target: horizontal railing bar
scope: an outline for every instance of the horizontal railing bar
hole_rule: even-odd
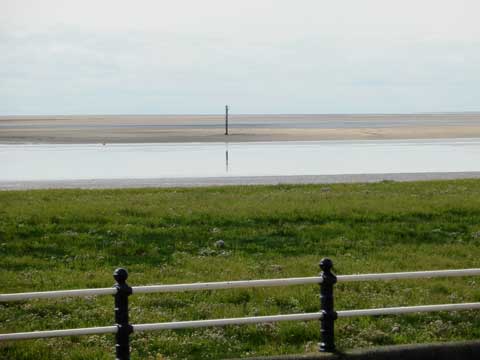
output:
[[[33,299],[48,299],[64,297],[84,297],[98,295],[111,295],[116,294],[117,290],[112,287],[110,288],[82,289],[70,290],[49,291],[39,292],[13,293],[15,294],[0,294],[0,302],[17,301]]]
[[[4,334],[0,334],[0,341],[18,340],[22,340],[44,338],[58,337],[73,336],[88,335],[101,334],[116,333],[118,328],[115,326],[108,326],[104,327],[95,327],[87,328],[69,329],[61,330],[39,331],[18,333]]]
[[[278,279],[244,280],[238,281],[211,282],[184,284],[168,284],[162,285],[140,286],[132,287],[133,292],[134,294],[147,293],[170,292],[183,292],[188,291],[211,290],[241,288],[264,287],[285,286],[290,285],[313,284],[320,284],[323,278],[319,277],[282,278]]]
[[[322,312],[309,313],[278,315],[220,319],[170,322],[132,325],[135,332],[155,330],[169,330],[191,328],[249,324],[279,322],[282,321],[299,321],[318,320],[322,318]],[[338,318],[344,317],[365,316],[392,315],[410,313],[445,311],[454,311],[480,309],[480,302],[474,303],[446,304],[414,306],[368,309],[337,311]],[[0,341],[30,339],[67,336],[117,333],[117,326],[108,326],[106,327],[98,327],[74,329],[43,331],[7,334],[0,334]]]
[[[323,313],[318,312],[314,313],[290,314],[283,315],[263,316],[220,319],[205,320],[185,321],[160,323],[144,324],[133,325],[134,332],[154,330],[169,330],[191,328],[195,328],[219,326],[236,325],[248,324],[267,323],[283,321],[292,321],[296,320],[299,321],[316,320],[321,319]]]
[[[152,285],[146,286],[138,286],[132,287],[133,294],[167,292],[177,292],[222,289],[236,288],[259,287],[284,286],[289,285],[312,284],[321,282],[321,277],[304,277],[300,278],[270,279],[214,282],[183,284]],[[68,290],[55,291],[35,292],[7,294],[0,294],[0,302],[16,301],[32,299],[84,296],[101,295],[113,295],[118,291],[114,288],[99,288],[97,289],[90,289]]]
[[[467,310],[480,309],[480,301],[475,303],[446,304],[434,305],[411,306],[401,307],[396,307],[382,308],[372,309],[350,310],[338,311],[337,313],[338,317],[346,317],[367,316],[390,315],[412,313],[426,312],[449,311],[456,311]]]
[[[405,272],[383,273],[363,274],[341,275],[337,275],[337,282],[349,282],[362,281],[383,280],[406,279],[428,278],[443,277],[454,277],[467,276],[480,275],[480,269],[475,268],[473,269],[465,269],[445,270],[425,271]]]
[[[281,286],[322,283],[322,279],[319,275],[318,277],[305,277],[295,278],[273,279],[235,281],[200,283],[187,284],[157,285],[132,287],[134,293],[176,292],[206,290],[253,287]],[[458,270],[447,270],[429,271],[407,272],[390,273],[368,274],[338,275],[337,278],[338,282],[347,282],[377,280],[408,279],[421,278],[444,277],[450,277],[476,275],[480,275],[480,269],[462,269]]]
[[[134,294],[150,293],[182,292],[189,291],[212,290],[238,288],[266,287],[310,284],[319,284],[323,279],[319,276],[314,277],[285,278],[275,279],[245,280],[235,281],[213,282],[182,284],[170,284],[160,285],[138,286],[132,288]],[[460,269],[456,270],[446,270],[428,271],[385,273],[342,275],[337,275],[338,282],[346,282],[401,279],[433,278],[436,277],[451,277],[480,275],[480,269]],[[75,297],[99,295],[112,295],[116,293],[116,288],[99,288],[97,289],[86,289],[36,292],[9,294],[0,294],[0,302],[15,301],[33,299],[42,299],[64,297]]]

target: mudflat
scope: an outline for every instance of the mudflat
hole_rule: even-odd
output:
[[[271,115],[229,115],[229,137],[225,136],[224,115],[100,115],[78,116],[0,116],[0,143],[145,143],[168,142],[222,142],[226,140],[238,142],[259,141],[300,141],[305,140],[394,139],[443,138],[467,138],[480,137],[480,113],[437,113],[433,114],[369,114]]]

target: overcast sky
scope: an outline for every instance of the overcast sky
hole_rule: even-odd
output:
[[[233,113],[389,113],[467,111],[480,111],[480,0],[328,0],[173,0],[137,1],[107,0],[0,0],[0,114],[154,114],[221,113],[225,104],[230,104]]]

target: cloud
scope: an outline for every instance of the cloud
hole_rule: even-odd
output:
[[[480,5],[475,1],[407,1],[396,3],[375,0],[330,2],[304,0],[296,2],[272,0],[232,2],[228,1],[120,1],[84,2],[8,0],[0,3],[0,114],[105,113],[215,113],[226,103],[232,103],[236,112],[278,113],[459,111],[478,110],[480,98],[475,90],[480,78],[480,28],[476,18]]]

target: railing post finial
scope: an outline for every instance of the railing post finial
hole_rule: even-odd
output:
[[[318,349],[322,352],[335,352],[334,333],[334,322],[337,318],[337,314],[334,310],[334,304],[333,289],[334,285],[337,281],[336,275],[332,272],[333,264],[332,260],[328,258],[323,258],[320,263],[320,267],[322,271],[320,275],[322,279],[320,286],[321,311],[322,315],[321,322],[321,341]]]
[[[115,302],[115,321],[118,328],[116,335],[116,343],[115,347],[116,353],[116,360],[130,360],[130,351],[129,336],[133,331],[133,327],[129,324],[128,303],[128,296],[132,294],[132,289],[126,282],[128,275],[128,271],[122,268],[118,268],[114,271],[113,276],[116,282],[114,286],[117,290],[117,292],[114,296]]]

